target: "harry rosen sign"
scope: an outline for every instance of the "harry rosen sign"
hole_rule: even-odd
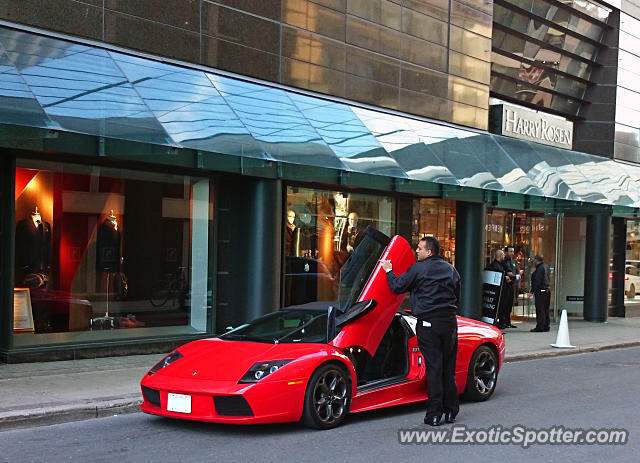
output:
[[[572,149],[573,122],[571,122],[541,113],[524,109],[522,108],[504,104],[496,106],[494,110],[501,112],[501,126],[499,132],[504,135],[553,146],[561,148]]]

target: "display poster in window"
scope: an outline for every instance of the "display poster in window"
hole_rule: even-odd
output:
[[[481,320],[487,323],[495,325],[498,315],[498,309],[500,305],[503,287],[502,282],[504,281],[503,276],[503,272],[499,272],[490,270],[483,270],[483,289],[482,312],[482,316]]]
[[[14,331],[27,332],[34,332],[34,325],[32,308],[29,288],[14,288],[14,314],[13,321]]]

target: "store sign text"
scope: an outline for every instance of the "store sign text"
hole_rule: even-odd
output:
[[[551,116],[506,105],[502,105],[502,122],[501,133],[505,135],[563,148],[571,149],[572,145],[573,123],[565,120],[552,117]]]

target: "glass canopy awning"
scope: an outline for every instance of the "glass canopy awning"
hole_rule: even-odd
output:
[[[0,123],[36,127],[201,151],[269,160],[489,190],[617,206],[640,207],[640,166],[624,164],[605,158],[381,112],[207,72],[0,26]]]

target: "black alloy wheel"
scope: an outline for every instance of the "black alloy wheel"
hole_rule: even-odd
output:
[[[497,356],[491,348],[485,345],[481,345],[474,353],[469,364],[467,382],[465,390],[465,397],[473,401],[484,401],[490,398],[496,387],[498,371],[498,361]]]
[[[351,383],[349,375],[346,369],[334,364],[324,364],[319,367],[311,377],[306,389],[302,421],[306,426],[318,429],[330,429],[342,424],[349,410],[351,397]]]

